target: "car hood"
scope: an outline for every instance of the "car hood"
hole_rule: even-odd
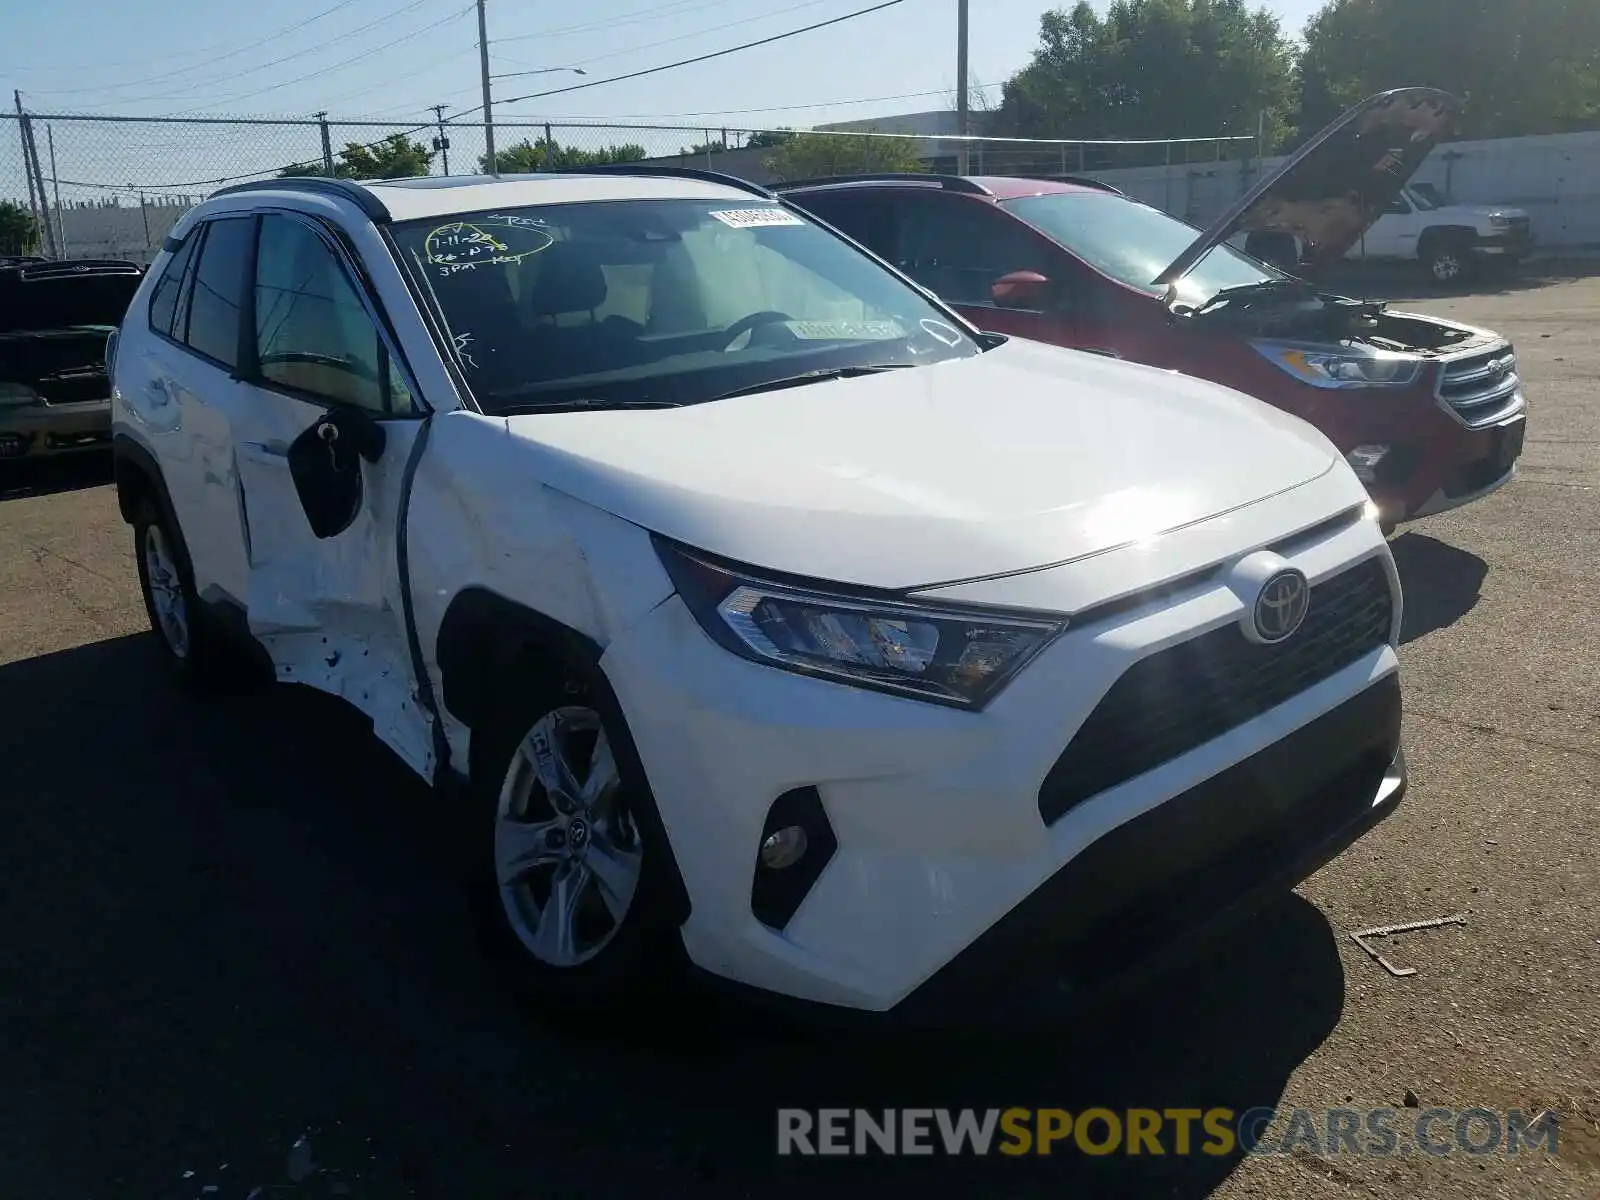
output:
[[[1303,260],[1312,271],[1336,262],[1346,254],[1381,215],[1453,125],[1462,103],[1450,94],[1433,88],[1413,87],[1383,92],[1346,111],[1249,191],[1157,277],[1157,285],[1169,285],[1182,278],[1218,245],[1242,232],[1276,231],[1297,233],[1306,244]]]
[[[144,276],[140,264],[113,260],[43,262],[0,268],[0,332],[23,332],[119,326]]]
[[[1221,386],[1170,372],[1034,343],[1012,341],[977,357],[664,410],[526,414],[505,419],[541,482],[659,534],[767,570],[870,587],[909,588],[1026,570],[1129,544],[1242,507],[1325,474],[1339,457],[1325,436],[1294,417]]]

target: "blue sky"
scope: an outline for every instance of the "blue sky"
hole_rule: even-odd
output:
[[[125,5],[98,0],[56,0],[50,5],[0,0],[0,84],[21,89],[30,110],[157,114],[305,116],[321,108],[345,117],[418,118],[435,102],[466,108],[477,103],[476,21],[467,0],[295,0],[230,8],[213,0],[171,0]],[[703,65],[496,109],[496,119],[617,116],[736,125],[806,124],[944,106],[954,81],[955,0],[908,0],[878,14]],[[496,81],[496,95],[508,97],[627,72],[767,36],[865,7],[873,0],[600,0],[579,6],[488,0],[492,71],[506,73],[553,66],[582,66],[587,77],[544,75]],[[1037,37],[1041,0],[972,0],[972,65],[980,82],[997,82],[1025,63]],[[1317,0],[1269,0],[1268,4],[1297,33]]]
[[[700,130],[794,127],[953,106],[956,0],[908,0],[868,16],[717,60],[630,81],[510,104],[515,97],[635,71],[789,31],[868,7],[877,0],[592,0],[581,6],[487,0],[492,72],[496,75],[580,66],[587,74],[527,74],[494,80],[496,124],[555,122],[558,142],[588,146],[637,141],[655,156],[704,140]],[[229,9],[217,0],[153,0],[128,6],[101,0],[56,0],[50,5],[0,0],[0,87],[20,89],[29,112],[142,116],[307,118],[324,109],[332,120],[370,118],[393,124],[332,129],[332,148],[417,128],[434,103],[466,117],[480,102],[473,0],[284,0]],[[34,127],[46,173],[68,202],[149,192],[202,196],[218,184],[321,159],[318,127],[80,122],[57,119]],[[1043,0],[972,0],[972,74],[978,83],[997,84],[1026,63],[1036,43]],[[0,198],[25,196],[15,122],[0,122]],[[452,132],[451,170],[461,173],[483,151],[481,129]],[[677,130],[562,130],[559,121],[603,119],[685,127]],[[1266,0],[1296,34],[1320,0]],[[502,147],[539,129],[503,130]],[[49,141],[54,140],[58,167],[49,167]]]

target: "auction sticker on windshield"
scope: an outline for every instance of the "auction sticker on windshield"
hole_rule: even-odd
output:
[[[714,211],[710,215],[731,228],[754,228],[784,226],[800,226],[805,223],[796,216],[776,206],[762,208]]]

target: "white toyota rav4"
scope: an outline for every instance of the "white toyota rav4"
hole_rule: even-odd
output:
[[[1303,877],[1392,811],[1405,789],[1397,666],[1399,580],[1361,484],[1329,441],[1301,421],[1211,383],[1103,357],[983,335],[871,254],[757,187],[701,172],[641,169],[376,183],[281,179],[223,189],[178,222],[112,343],[116,482],[153,628],[177,671],[196,680],[265,654],[277,679],[338,694],[370,717],[377,737],[476,823],[469,848],[488,936],[519,977],[559,1003],[630,994],[653,972],[687,963],[725,980],[841,1009],[933,1016],[1007,989],[1055,1000],[1159,961],[1170,944]]]

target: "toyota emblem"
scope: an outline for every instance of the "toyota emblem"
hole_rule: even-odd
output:
[[[1287,569],[1274,574],[1263,585],[1253,606],[1253,621],[1256,633],[1262,642],[1270,644],[1286,640],[1298,630],[1308,612],[1310,600],[1310,585],[1305,575],[1297,569]]]

